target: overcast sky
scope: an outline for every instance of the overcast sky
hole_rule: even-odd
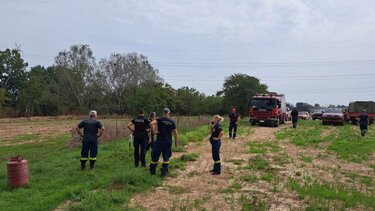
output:
[[[120,0],[0,0],[0,50],[15,47],[16,43],[21,46],[25,60],[32,66],[40,64],[45,66],[52,65],[58,52],[74,44],[89,44],[98,60],[113,53],[137,52],[146,55],[167,82],[176,88],[183,86],[193,87],[207,94],[214,94],[221,89],[224,78],[234,73],[244,73],[255,76],[268,85],[270,90],[286,94],[287,101],[294,103],[301,101],[326,105],[331,104],[346,104],[353,100],[375,100],[375,0],[369,0],[209,0],[194,1],[190,0],[158,0],[150,1],[136,0],[132,1]]]

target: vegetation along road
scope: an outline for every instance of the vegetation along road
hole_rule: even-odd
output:
[[[157,176],[149,176],[147,169],[133,169],[132,153],[125,138],[102,143],[97,168],[92,171],[79,171],[79,149],[68,145],[71,138],[69,131],[75,120],[64,120],[59,130],[46,134],[42,128],[57,124],[57,120],[37,120],[32,120],[32,125],[28,121],[14,122],[13,129],[25,124],[24,134],[16,130],[17,135],[12,135],[12,127],[7,129],[9,138],[1,140],[0,202],[0,206],[9,210],[242,210],[290,210],[346,208],[353,210],[375,210],[375,127],[371,127],[366,138],[361,138],[357,127],[349,125],[343,127],[323,126],[317,121],[302,121],[297,130],[291,129],[289,124],[279,128],[250,126],[244,120],[240,126],[239,137],[235,141],[224,138],[222,148],[223,172],[218,176],[211,176],[208,172],[212,166],[210,147],[207,137],[208,125],[191,125],[182,131],[181,142],[184,147],[175,148],[171,165],[172,169],[170,176],[163,180]],[[21,189],[9,190],[6,186],[6,158],[19,153],[23,155],[30,161],[30,186]],[[36,125],[41,125],[39,130],[32,128]],[[115,120],[104,120],[111,123]]]

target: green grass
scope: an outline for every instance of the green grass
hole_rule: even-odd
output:
[[[305,156],[301,154],[300,153],[299,157],[301,160],[307,163],[312,163],[313,160],[312,157],[308,156]]]
[[[179,137],[179,146],[177,147],[173,145],[173,146],[172,150],[175,152],[183,152],[184,150],[184,146],[188,144],[190,142],[198,142],[203,140],[208,137],[209,133],[209,129],[208,126],[202,126],[190,131],[189,131],[184,134],[180,134]]]
[[[254,183],[258,181],[258,177],[256,175],[244,174],[246,175],[241,175],[240,177],[241,181],[249,182],[250,183]]]
[[[245,195],[241,195],[240,199],[240,203],[242,206],[242,210],[245,211],[264,211],[269,209],[265,202],[262,200],[258,200],[256,196],[253,195],[252,199]]]
[[[241,191],[242,185],[238,182],[236,181],[234,182],[227,188],[221,190],[220,192],[223,193],[234,193],[239,191],[240,189]]]
[[[278,152],[282,149],[276,144],[278,143],[272,142],[257,142],[251,141],[247,143],[247,144],[249,148],[248,152],[252,154],[266,154],[266,152]]]
[[[126,206],[133,195],[136,193],[144,191],[161,184],[162,179],[159,175],[153,176],[150,175],[147,168],[133,168],[133,149],[128,147],[127,141],[117,141],[107,142],[99,145],[99,151],[96,169],[83,171],[80,170],[80,148],[69,149],[67,146],[70,140],[70,134],[61,136],[52,138],[41,143],[37,143],[25,145],[7,146],[0,147],[0,166],[5,166],[7,158],[21,154],[29,161],[29,167],[30,183],[27,187],[13,190],[8,189],[6,181],[7,177],[5,169],[0,172],[0,207],[10,210],[51,210],[57,207],[66,200],[70,200],[73,202],[71,206],[71,210],[121,210],[128,209]],[[199,155],[192,153],[171,161],[171,172],[173,175],[173,169],[184,168],[187,162],[193,161],[197,159]]]
[[[269,163],[265,160],[259,156],[257,156],[257,157],[249,159],[249,160],[248,164],[247,169],[252,170],[267,170],[269,167]]]
[[[346,208],[353,208],[362,205],[369,208],[375,208],[375,196],[371,194],[367,195],[354,189],[349,189],[340,185],[341,186],[334,186],[327,183],[313,182],[309,184],[305,184],[301,185],[298,181],[291,179],[287,185],[291,190],[296,191],[302,200],[309,196],[310,200],[329,201],[338,201],[342,202],[343,206]]]
[[[330,135],[326,137],[321,136],[322,131],[322,127],[319,122],[315,121],[307,121],[301,120],[298,125],[297,129],[288,128],[278,132],[275,134],[276,138],[280,140],[285,139],[289,139],[292,143],[297,145],[307,147],[305,146],[317,145],[320,143],[330,140]]]
[[[273,178],[273,174],[268,173],[264,173],[260,175],[260,179],[264,181],[271,182]]]
[[[368,134],[365,138],[361,137],[358,126],[347,125],[338,127],[330,126],[324,126],[318,121],[301,121],[297,129],[285,129],[276,133],[277,140],[288,140],[292,143],[299,146],[305,147],[309,146],[316,147],[321,143],[325,142],[329,143],[327,149],[336,153],[338,157],[350,161],[359,163],[368,160],[371,154],[375,152],[375,127],[370,125]],[[322,130],[329,128],[334,128],[330,134],[326,136],[321,136]]]
[[[39,135],[35,134],[25,134],[17,136],[11,138],[11,143],[17,143],[21,142],[34,141],[39,138]]]

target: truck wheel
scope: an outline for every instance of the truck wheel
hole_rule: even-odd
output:
[[[280,123],[280,120],[278,120],[274,123],[274,127],[279,127]]]
[[[283,118],[279,118],[281,119],[280,124],[285,124],[285,117]]]
[[[357,125],[357,120],[351,120],[352,125]]]
[[[254,125],[252,126],[256,125],[256,122],[255,121],[251,121],[251,125]]]

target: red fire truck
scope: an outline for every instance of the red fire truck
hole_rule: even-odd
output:
[[[250,101],[250,108],[249,110],[250,122],[252,125],[259,124],[263,124],[277,127],[281,124],[285,123],[287,120],[287,110],[285,98],[285,94],[279,94],[272,92],[266,94],[258,94],[253,97]]]

